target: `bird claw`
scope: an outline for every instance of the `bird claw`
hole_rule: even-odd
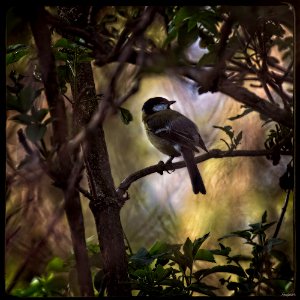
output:
[[[160,167],[158,171],[157,172],[161,175],[163,175],[163,172],[165,168],[165,163],[163,161],[159,161],[158,164]]]
[[[174,172],[175,170],[176,169],[167,170],[168,166],[171,166],[172,165],[172,161],[174,157],[170,157],[166,162],[165,164],[164,162],[164,166],[167,173],[170,174]]]
[[[166,170],[167,173],[170,174],[174,172],[176,170],[174,169],[172,170]]]
[[[161,175],[163,175],[163,171],[165,171],[169,174],[173,173],[175,170],[176,169],[168,170],[168,169],[171,164],[172,164],[171,162],[173,158],[172,159],[168,159],[166,162],[162,161],[159,161],[158,164],[160,167],[158,171],[157,172]]]

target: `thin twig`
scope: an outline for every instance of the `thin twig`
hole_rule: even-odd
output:
[[[20,142],[27,153],[28,155],[32,155],[34,152],[29,145],[23,132],[23,129],[21,128],[17,131],[19,142]]]
[[[65,97],[69,103],[73,106],[74,103],[73,102],[69,97],[64,94],[62,94],[64,98]]]
[[[98,110],[95,112],[87,126],[77,133],[75,137],[71,139],[68,145],[71,148],[77,147],[85,138],[88,132],[94,130],[98,125],[102,123],[107,115],[115,111],[116,109],[115,105],[112,100],[114,96],[115,85],[124,67],[124,64],[131,55],[132,51],[134,51],[133,46],[135,41],[139,36],[143,34],[147,27],[152,23],[155,10],[153,7],[148,7],[144,13],[141,17],[140,22],[136,26],[133,31],[131,37],[127,42],[125,46],[123,47],[118,59],[119,63],[113,75],[110,83],[102,101],[100,101]],[[136,86],[133,86],[133,90],[137,90]]]
[[[274,233],[273,236],[273,238],[277,238],[280,228],[282,224],[283,220],[287,207],[289,200],[290,191],[292,190],[288,189],[288,192],[287,192],[284,204],[282,208],[281,214]]]
[[[90,193],[86,190],[81,187],[82,186],[78,186],[75,188],[87,198],[92,201],[94,201],[94,199],[91,193]]]

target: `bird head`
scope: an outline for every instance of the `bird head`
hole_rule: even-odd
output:
[[[149,115],[159,111],[170,109],[170,106],[177,101],[173,101],[175,100],[170,101],[162,97],[155,97],[147,100],[144,104],[142,108],[143,113],[144,113],[147,115]]]

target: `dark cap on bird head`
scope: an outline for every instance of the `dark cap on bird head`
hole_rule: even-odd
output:
[[[162,104],[166,104],[168,108],[174,103],[177,101],[172,100],[170,101],[162,97],[155,97],[147,100],[144,104],[142,108],[142,112],[143,110],[146,114],[147,113],[153,112],[153,108],[158,105]]]

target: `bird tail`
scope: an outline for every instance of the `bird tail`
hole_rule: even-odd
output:
[[[200,192],[203,194],[206,194],[206,190],[201,176],[194,158],[194,154],[192,150],[190,149],[185,148],[180,150],[186,163],[187,167],[194,193],[197,194]]]

